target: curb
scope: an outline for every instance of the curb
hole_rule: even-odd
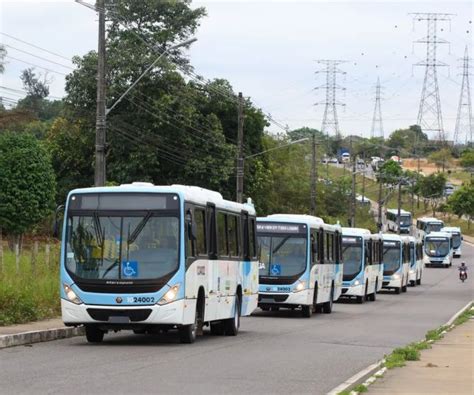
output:
[[[68,338],[76,336],[80,336],[84,334],[84,327],[65,327],[63,328],[56,328],[37,331],[32,331],[0,336],[0,349],[17,346],[60,339]]]
[[[357,373],[339,385],[328,392],[327,391],[327,395],[336,395],[344,391],[348,391],[360,384],[365,384],[369,385],[376,381],[376,375],[384,373],[386,369],[383,365],[385,361],[384,359],[371,365]],[[474,304],[474,300],[472,300],[463,307],[457,312],[442,326],[451,327],[456,319]]]

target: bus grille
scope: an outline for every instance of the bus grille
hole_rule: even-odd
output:
[[[104,309],[88,308],[87,311],[91,317],[95,320],[100,321],[109,321],[110,317],[128,317],[131,322],[145,321],[150,315],[152,311],[151,309],[126,309],[122,310],[114,309]]]
[[[276,302],[283,302],[287,300],[288,296],[287,294],[259,294],[258,298],[259,302],[267,303]]]

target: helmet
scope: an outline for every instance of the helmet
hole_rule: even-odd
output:
[[[461,265],[464,266],[465,264],[464,260],[462,263],[461,261]]]

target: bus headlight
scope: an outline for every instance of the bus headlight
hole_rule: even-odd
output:
[[[299,292],[305,289],[306,287],[306,285],[304,281],[302,281],[298,282],[298,283],[294,289],[294,292]]]
[[[63,288],[67,299],[73,303],[78,305],[83,303],[81,299],[77,296],[70,286],[67,286],[69,285],[63,283]]]
[[[415,270],[411,269],[409,273],[411,274],[415,274]]]
[[[174,301],[176,298],[177,297],[180,285],[181,284],[176,284],[167,291],[162,298],[158,302],[159,305],[164,305]]]
[[[353,284],[355,286],[359,286],[361,284],[359,280],[355,280]]]
[[[399,274],[395,274],[393,275],[392,276],[392,280],[399,280],[400,279],[400,275]]]

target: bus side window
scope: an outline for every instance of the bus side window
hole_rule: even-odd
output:
[[[238,245],[239,241],[238,234],[238,220],[237,216],[228,214],[227,217],[227,235],[229,250],[229,255],[233,257],[239,257],[239,250]]]
[[[217,212],[217,227],[218,249],[218,256],[228,256],[229,254],[228,250],[227,229],[227,215],[221,212]]]
[[[208,247],[209,259],[217,259],[217,249],[216,214],[216,210],[214,204],[207,204],[207,233]]]
[[[320,264],[324,264],[325,262],[325,243],[324,230],[321,228],[318,232],[318,239],[319,249],[318,247],[319,255],[319,260]]]
[[[256,222],[255,218],[251,218],[250,223],[250,238],[251,254],[252,258],[256,258],[257,257],[257,253],[256,234]]]
[[[316,231],[312,230],[311,231],[310,239],[311,243],[310,249],[311,253],[311,265],[313,265],[317,263],[319,258],[318,249],[319,251],[319,244],[317,240],[318,235]]]
[[[196,254],[202,256],[208,253],[206,245],[207,245],[206,240],[206,217],[204,209],[199,208],[195,208],[194,213],[194,218],[196,230],[196,238],[195,242]]]
[[[190,229],[192,226],[193,217],[192,214],[192,209],[193,208],[189,207],[186,209],[185,222],[185,248],[186,258],[196,257],[195,256],[195,252],[194,241],[192,237]]]

